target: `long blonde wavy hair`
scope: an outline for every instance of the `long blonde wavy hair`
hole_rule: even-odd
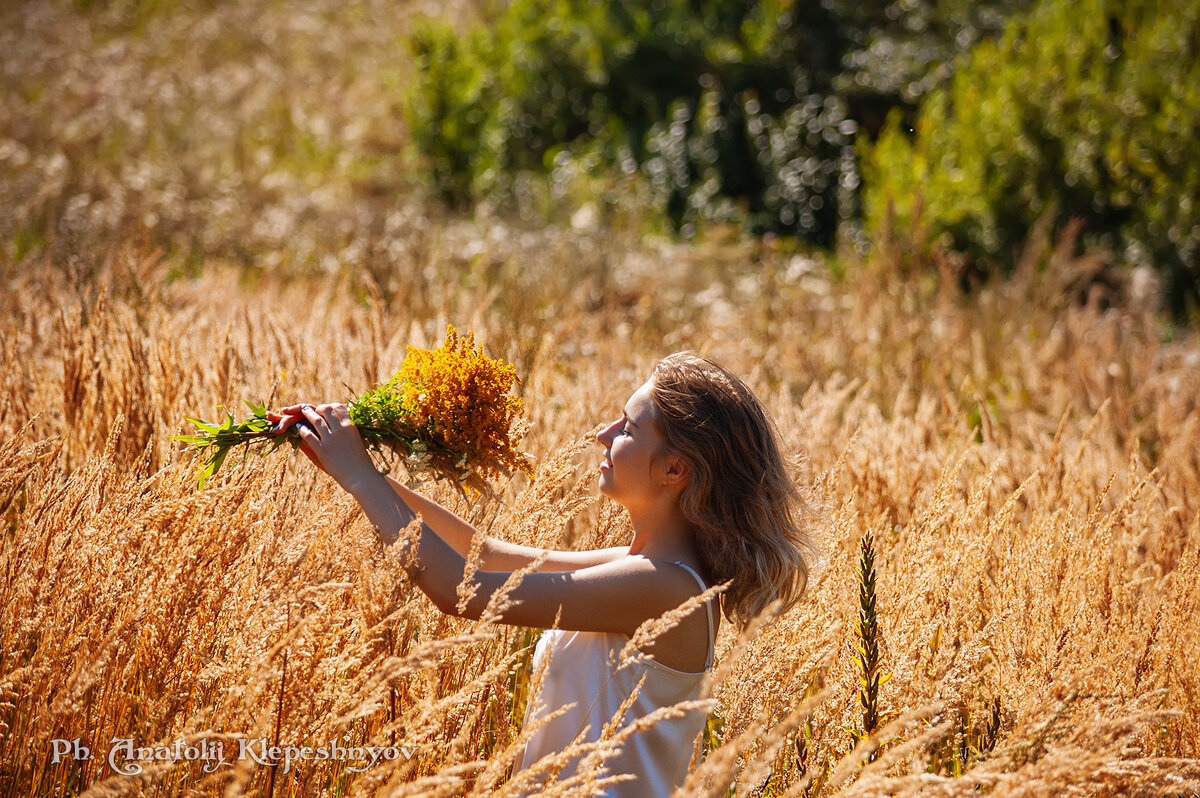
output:
[[[666,451],[682,457],[692,471],[680,498],[681,511],[694,530],[699,551],[714,582],[730,584],[721,598],[725,617],[742,627],[778,598],[784,612],[800,599],[807,582],[813,546],[803,524],[808,510],[782,454],[777,432],[760,401],[742,381],[715,362],[687,351],[665,357],[654,366],[650,393]]]

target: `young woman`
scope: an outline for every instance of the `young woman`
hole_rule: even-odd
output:
[[[727,619],[743,625],[778,598],[785,610],[799,599],[807,578],[808,537],[798,522],[802,504],[781,453],[776,433],[760,402],[738,378],[710,360],[681,352],[658,361],[649,380],[632,394],[619,417],[596,435],[604,450],[599,479],[600,492],[626,507],[634,528],[630,545],[593,551],[548,551],[485,537],[475,595],[460,614],[457,591],[475,529],[445,508],[377,472],[342,404],[292,406],[275,416],[280,431],[300,421],[304,452],[357,499],[385,543],[393,543],[418,513],[422,521],[411,579],[446,613],[477,619],[512,572],[542,557],[540,565],[509,592],[501,622],[546,629],[535,650],[535,671],[545,666],[540,693],[530,704],[525,721],[530,726],[563,707],[566,711],[539,727],[529,740],[517,769],[524,769],[578,741],[596,741],[624,704],[624,723],[699,697],[702,679],[711,666],[719,618],[709,599],[624,660],[619,655],[641,624],[670,612],[715,584],[726,585],[719,601]],[[606,790],[607,796],[666,796],[683,780],[705,715],[694,709],[669,715],[626,737],[617,755],[605,763],[607,774],[626,777]],[[580,763],[580,758],[564,763],[558,778],[566,778]]]

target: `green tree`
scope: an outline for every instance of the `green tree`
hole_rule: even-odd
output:
[[[558,159],[588,155],[615,171],[642,175],[656,203],[685,231],[700,222],[732,219],[748,223],[752,229],[791,232],[823,246],[832,242],[840,221],[855,213],[858,182],[852,144],[860,117],[879,121],[889,107],[914,103],[931,69],[940,73],[952,54],[998,26],[992,19],[1017,3],[1013,0],[966,5],[923,0],[800,2],[793,0],[663,0],[591,4],[581,0],[514,0],[484,26],[463,35],[441,24],[428,27],[414,39],[422,78],[410,105],[414,142],[426,158],[435,185],[445,198],[459,204],[510,193],[520,172],[549,172]],[[881,58],[890,48],[903,50],[907,60]]]
[[[901,230],[925,224],[931,233],[982,262],[1007,267],[1034,223],[1046,213],[1060,224],[1073,217],[1085,220],[1085,242],[1107,245],[1127,262],[1151,264],[1163,272],[1169,306],[1179,314],[1200,297],[1200,226],[1196,217],[1200,186],[1200,0],[1167,3],[1156,0],[1042,0],[1027,14],[1013,19],[1000,40],[983,42],[964,59],[947,86],[933,91],[922,101],[913,136],[896,117],[864,158],[865,200],[868,226],[879,231],[887,220]]]

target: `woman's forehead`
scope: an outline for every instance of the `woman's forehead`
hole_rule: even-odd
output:
[[[656,414],[653,402],[651,397],[652,383],[647,381],[634,392],[626,403],[624,409],[625,415],[636,425],[642,426],[653,420]]]

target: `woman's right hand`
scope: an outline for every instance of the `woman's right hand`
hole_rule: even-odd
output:
[[[283,409],[277,429],[286,429],[295,426],[306,455],[345,489],[353,493],[365,480],[377,480],[380,475],[368,452],[357,428],[351,420],[348,407],[340,402],[315,405],[303,404]]]

